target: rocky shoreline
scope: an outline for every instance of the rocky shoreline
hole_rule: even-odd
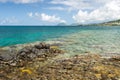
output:
[[[40,44],[33,45],[29,45],[25,46],[22,48],[18,50],[14,49],[10,49],[6,50],[8,49],[4,50],[5,49],[2,50],[1,48],[0,53],[0,63],[4,63],[5,62],[10,65],[13,63],[14,65],[18,62],[22,60],[23,62],[26,61],[31,61],[36,58],[41,57],[42,58],[46,58],[47,60],[47,57],[51,57],[64,52],[61,52],[63,51],[58,49],[58,46],[55,45],[57,44],[51,44],[53,45],[42,43],[38,43]]]
[[[100,55],[96,54],[92,54],[76,55],[69,58],[59,58],[59,55],[63,55],[65,52],[59,48],[59,45],[62,45],[58,43],[53,44],[43,43],[38,43],[36,44],[20,46],[17,47],[15,46],[5,48],[1,48],[0,51],[0,80],[120,80],[120,56],[116,56],[107,58],[104,58]]]

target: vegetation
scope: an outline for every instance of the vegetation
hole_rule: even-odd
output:
[[[120,26],[120,19],[118,20],[116,20],[107,22],[96,24],[90,24],[93,26]],[[90,26],[90,25],[89,24],[89,26]]]

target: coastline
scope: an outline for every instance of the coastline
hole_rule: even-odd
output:
[[[98,54],[104,57],[109,58],[113,56],[120,56],[120,53],[117,53],[120,51],[114,52],[105,52],[107,53],[100,51],[99,52],[95,51],[91,52],[86,50],[88,49],[89,51],[89,47],[82,51],[82,48],[85,49],[82,47],[86,47],[86,44],[84,42],[80,43],[78,42],[79,36],[77,35],[80,35],[81,40],[79,41],[85,41],[81,39],[85,39],[89,37],[89,35],[94,34],[92,33],[89,34],[83,33],[85,31],[81,32],[80,32],[69,34],[64,35],[58,38],[51,39],[49,40],[50,39],[43,41],[37,41],[30,43],[19,44],[3,47],[1,47],[0,50],[7,50],[11,51],[14,50],[18,51],[25,47],[30,46],[38,45],[40,43],[44,43],[46,44],[58,46],[61,50],[66,51],[65,56],[71,57],[72,56],[82,54],[80,55],[88,53],[93,54]],[[101,50],[102,46],[103,46],[104,49],[104,46],[106,46],[106,48],[110,46],[108,45],[94,45],[95,44],[91,45],[91,46],[93,49],[98,48],[100,48]],[[95,35],[92,36],[94,40],[94,37]],[[91,40],[89,43],[91,42],[91,44],[92,44]],[[79,48],[78,50],[77,52],[77,48]],[[98,33],[95,34],[99,35]],[[80,49],[81,51],[79,51]]]
[[[80,53],[76,52],[78,53],[76,54],[77,53],[72,51],[71,55],[70,52],[68,50],[67,51],[65,47],[67,43],[67,46],[69,44],[70,46],[72,42],[70,41],[68,42],[64,40],[62,41],[58,40],[60,39],[56,40],[56,39],[52,41],[38,41],[30,43],[27,43],[14,45],[3,47],[0,48],[0,50],[10,51],[11,52],[18,51],[26,47],[30,46],[31,47],[35,45],[39,45],[40,43],[49,44],[49,45],[58,47],[60,47],[58,48],[62,50],[66,52],[60,56],[66,58],[67,58],[71,57],[75,55],[80,55],[93,54],[97,54],[103,57],[104,58],[111,58],[115,56],[120,56],[120,53],[97,53],[87,52],[87,51],[82,53],[78,52]]]
[[[65,79],[72,80],[98,80],[111,80],[111,79],[115,80],[119,80],[120,78],[120,71],[119,73],[120,65],[120,53],[115,53],[120,51],[119,50],[119,46],[116,50],[116,46],[112,45],[101,44],[101,42],[105,40],[104,39],[102,40],[95,36],[99,34],[101,34],[96,32],[96,35],[94,33],[94,32],[88,30],[89,34],[85,31],[81,31],[77,33],[65,35],[59,38],[56,38],[51,40],[43,41],[45,42],[38,41],[31,43],[21,44],[0,48],[0,76],[2,80],[31,80],[29,79],[38,80],[50,80],[67,80]],[[108,37],[105,37],[106,42],[108,42],[107,44],[111,43],[111,40],[110,43]],[[109,53],[101,52],[107,49]],[[111,49],[115,49],[116,52],[111,52]],[[98,37],[103,38],[103,34]],[[94,42],[98,43],[100,44],[94,44]],[[91,51],[95,49],[94,53]],[[99,53],[96,51],[98,49]],[[108,36],[110,35],[106,35],[104,36]],[[103,33],[104,31],[100,32]],[[114,39],[114,38],[115,37],[111,38]]]
[[[120,80],[120,0],[0,0],[0,80]]]
[[[6,58],[8,60],[6,60],[1,57],[0,58],[0,75],[2,80],[28,80],[32,79],[35,80],[40,79],[45,80],[57,80],[55,79],[62,80],[66,79],[73,80],[71,79],[78,80],[82,79],[87,80],[97,80],[101,79],[105,80],[110,79],[114,79],[119,80],[120,78],[120,71],[119,73],[120,65],[120,56],[104,57],[98,54],[93,54],[89,53],[76,55],[69,57],[64,57],[62,56],[66,54],[66,52],[60,49],[58,45],[59,44],[55,44],[37,43],[39,44],[29,45],[31,44],[24,45],[23,49],[18,50],[16,54],[13,58],[10,59]]]

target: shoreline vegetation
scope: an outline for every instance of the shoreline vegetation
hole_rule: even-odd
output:
[[[112,56],[108,58],[103,56],[99,54],[93,54],[89,53],[77,55],[72,56],[68,58],[65,58],[59,55],[64,55],[66,52],[60,49],[62,48],[58,47],[62,44],[58,42],[52,42],[50,45],[50,42],[46,43],[42,42],[37,42],[33,44],[28,44],[12,46],[8,47],[0,48],[0,80],[120,80],[120,56]]]
[[[116,20],[110,21],[107,22],[97,23],[83,24],[80,24],[76,23],[69,25],[68,25],[64,23],[58,24],[58,26],[120,26],[120,19]]]
[[[99,23],[89,24],[82,24],[76,26],[120,26],[120,19],[112,21],[111,21]]]

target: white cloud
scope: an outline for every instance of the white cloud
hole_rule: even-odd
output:
[[[15,17],[11,17],[13,18],[8,18],[0,19],[0,23],[1,25],[6,24],[15,24],[19,22]]]
[[[60,7],[51,7],[45,9],[56,10],[65,10],[65,8],[58,6]]]
[[[100,7],[96,9],[91,11],[91,12],[80,10],[79,10],[77,14],[73,16],[73,19],[79,23],[91,23],[100,22],[113,20],[120,19],[120,0],[110,0],[112,1],[108,0],[106,2],[102,2],[106,4],[105,5]]]
[[[86,0],[53,0],[49,3],[54,4],[58,4],[65,5],[62,7],[65,7],[69,10],[75,10],[78,9],[76,10],[81,9],[86,9],[90,8],[88,9],[92,8],[88,2],[83,2]]]
[[[28,13],[28,16],[31,17],[31,16],[38,19],[42,21],[56,23],[54,22],[62,23],[66,23],[66,21],[62,19],[61,18],[54,15],[48,15],[44,13],[40,13],[42,14],[35,12],[37,13],[33,13],[32,12]]]
[[[66,22],[63,20],[59,17],[57,17],[54,15],[51,16],[43,13],[41,14],[41,18],[43,21],[54,22]]]
[[[4,2],[3,3],[7,2],[20,3],[24,4],[31,3],[40,2],[44,0],[0,0],[0,2]]]
[[[68,11],[77,10],[93,10],[105,5],[107,3],[111,1],[117,1],[115,0],[53,0],[49,2],[54,5],[58,4],[56,5],[62,5],[60,7],[64,8],[66,10],[67,8]],[[54,8],[56,8],[55,5]],[[58,8],[58,10],[59,10],[59,9]]]
[[[31,12],[26,14],[30,17],[33,17],[33,13]]]

